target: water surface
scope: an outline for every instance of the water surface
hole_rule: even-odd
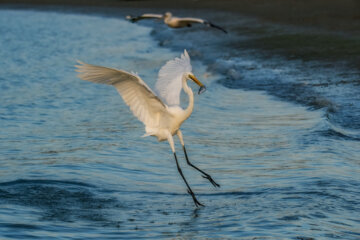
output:
[[[209,42],[196,51],[193,42],[176,43],[180,32],[171,30],[153,31],[150,25],[132,24],[116,18],[51,12],[0,10],[0,59],[3,59],[0,71],[0,233],[1,239],[48,239],[56,237],[66,239],[208,239],[338,239],[356,239],[360,238],[359,195],[360,178],[358,128],[339,123],[348,123],[348,116],[357,117],[358,113],[349,114],[348,108],[331,107],[352,102],[355,109],[359,106],[356,95],[358,88],[352,85],[344,85],[337,89],[316,87],[316,81],[327,76],[358,76],[356,70],[351,74],[342,68],[332,70],[333,75],[322,68],[315,70],[300,61],[287,62],[280,58],[276,62],[233,53],[224,54],[226,47],[221,44],[219,34],[199,28],[199,41],[204,39],[202,33],[210,34]],[[144,132],[142,124],[135,119],[113,88],[81,81],[73,70],[76,60],[137,72],[152,88],[159,68],[168,60],[178,56],[187,47],[193,58],[193,72],[208,86],[208,92],[196,97],[194,114],[183,125],[182,129],[190,158],[195,164],[209,173],[222,187],[217,189],[186,165],[177,140],[178,155],[184,172],[198,198],[207,207],[196,209],[176,169],[170,148],[166,142],[158,143],[154,138],[141,138]],[[307,101],[309,96],[330,100],[321,105]],[[296,85],[301,76],[306,76],[308,84]],[[182,38],[192,35],[191,29],[186,29]],[[339,120],[334,123],[329,116],[334,113]],[[338,114],[337,109],[344,109],[345,115]],[[167,45],[175,51],[162,47]],[[155,41],[163,36],[163,41]]]

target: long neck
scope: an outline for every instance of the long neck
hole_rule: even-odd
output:
[[[189,86],[188,87],[186,79],[184,76],[183,79],[182,83],[184,92],[189,96],[188,103],[188,105],[186,109],[185,110],[185,115],[186,119],[190,116],[193,110],[194,104],[194,99],[193,92]]]

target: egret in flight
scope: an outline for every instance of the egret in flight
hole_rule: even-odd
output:
[[[182,146],[187,163],[189,165],[198,171],[216,187],[221,187],[212,178],[211,176],[191,163],[188,157],[185,146],[182,133],[180,129],[181,124],[191,115],[194,105],[194,98],[192,89],[187,84],[187,80],[191,80],[200,86],[198,93],[199,95],[206,90],[205,86],[194,76],[190,62],[190,58],[186,50],[180,57],[169,61],[160,69],[155,87],[156,93],[152,91],[142,79],[137,74],[131,73],[121,70],[88,64],[78,61],[79,65],[74,65],[78,68],[75,70],[81,74],[77,75],[82,79],[96,83],[113,85],[117,90],[134,115],[145,125],[145,136],[155,136],[160,141],[168,140],[175,159],[177,169],[187,187],[188,191],[192,198],[196,206],[203,206],[197,199],[181,170],[175,150],[173,136],[177,135]],[[180,107],[180,95],[182,89],[188,96],[188,105],[185,110]]]
[[[168,12],[164,13],[166,14],[143,14],[139,16],[135,17],[129,15],[125,17],[132,22],[136,22],[143,19],[163,19],[165,24],[172,28],[176,28],[191,27],[193,23],[194,24],[198,23],[206,25],[206,26],[215,28],[227,33],[227,31],[221,27],[214,24],[206,20],[199,18],[194,18],[188,17],[184,18],[176,17],[172,16],[172,13]]]

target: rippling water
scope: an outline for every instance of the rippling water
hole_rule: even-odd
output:
[[[351,102],[356,110],[359,106],[357,87],[346,85],[336,89],[315,86],[320,77],[332,76],[338,82],[337,76],[358,77],[356,69],[352,75],[342,69],[333,69],[335,76],[321,68],[315,71],[300,62],[278,60],[282,65],[276,67],[268,59],[256,60],[235,54],[229,56],[219,40],[230,41],[215,33],[199,29],[199,41],[204,40],[202,33],[211,34],[212,40],[195,52],[194,42],[180,44],[175,41],[178,32],[172,30],[154,31],[150,26],[132,24],[115,18],[64,13],[11,10],[0,10],[0,156],[0,235],[2,239],[60,238],[65,239],[205,239],[209,238],[226,239],[242,238],[247,239],[360,239],[360,191],[359,136],[356,127],[350,128],[348,116],[356,118],[358,113],[350,114],[346,104]],[[193,57],[193,71],[209,88],[202,96],[195,96],[195,111],[182,127],[190,158],[197,165],[212,175],[222,186],[216,190],[196,172],[188,168],[177,142],[178,155],[185,174],[199,200],[207,206],[196,210],[176,169],[168,143],[158,143],[156,139],[139,137],[144,133],[142,124],[133,117],[113,88],[81,81],[77,78],[73,66],[77,59],[90,63],[136,71],[150,86],[154,85],[158,69],[168,60],[178,56],[184,47],[189,49]],[[184,39],[192,34],[190,28],[182,31]],[[295,84],[301,76],[307,76],[306,83]],[[173,47],[176,51],[161,47],[154,38],[161,39],[160,45]],[[315,104],[307,99],[317,96]],[[335,116],[339,121],[333,122],[331,116]],[[210,48],[214,49],[207,54],[203,52]],[[217,57],[215,62],[211,62],[211,56]]]

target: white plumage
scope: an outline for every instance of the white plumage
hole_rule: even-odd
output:
[[[155,86],[156,92],[159,96],[166,104],[170,106],[175,105],[180,105],[180,95],[182,87],[182,82],[181,78],[183,73],[192,71],[192,67],[190,63],[190,58],[186,50],[183,55],[182,53],[181,58],[176,58],[167,62],[160,70],[158,75],[158,79]]]
[[[141,78],[134,74],[125,71],[109,68],[87,64],[79,61],[81,65],[77,65],[78,69],[77,71],[80,72],[79,76],[81,79],[97,83],[104,84],[113,85],[122,97],[124,101],[130,108],[134,115],[145,125],[152,127],[156,126],[156,120],[158,113],[166,114],[166,106],[156,96]]]
[[[132,112],[145,126],[146,136],[156,136],[159,141],[168,140],[174,155],[178,169],[188,188],[188,192],[191,194],[196,205],[200,205],[182,173],[177,161],[173,139],[173,135],[177,134],[183,147],[188,164],[204,174],[204,177],[208,179],[214,186],[219,186],[210,176],[190,163],[187,156],[180,128],[181,124],[191,115],[193,109],[194,101],[193,93],[191,89],[187,84],[187,80],[191,79],[200,86],[199,94],[206,88],[191,72],[192,68],[190,62],[190,58],[186,49],[180,58],[168,61],[160,70],[156,86],[157,96],[138,75],[121,70],[88,64],[78,61],[80,65],[76,65],[79,78],[96,83],[111,85],[115,87]],[[183,110],[180,106],[180,94],[182,88],[190,99],[187,108]]]

